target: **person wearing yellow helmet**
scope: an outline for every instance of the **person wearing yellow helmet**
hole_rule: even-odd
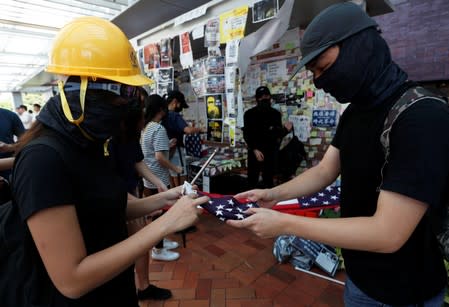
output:
[[[133,263],[166,235],[187,227],[197,221],[199,212],[196,206],[208,201],[207,197],[182,196],[180,187],[145,198],[127,201],[126,186],[111,165],[111,159],[107,150],[107,141],[118,127],[128,97],[120,96],[122,86],[141,86],[152,81],[140,73],[137,63],[135,51],[122,31],[109,21],[94,17],[82,17],[74,20],[61,29],[54,42],[47,69],[51,73],[62,75],[66,82],[58,82],[59,94],[51,98],[45,105],[30,129],[21,137],[13,173],[13,201],[11,205],[11,213],[19,222],[7,226],[10,233],[20,234],[20,238],[0,264],[5,283],[0,280],[2,306],[138,306],[133,270]],[[126,222],[161,208],[168,204],[172,206],[165,215],[129,237]]]

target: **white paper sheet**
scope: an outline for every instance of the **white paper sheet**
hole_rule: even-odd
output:
[[[255,55],[271,47],[275,42],[281,38],[288,28],[291,14],[294,2],[294,0],[286,0],[284,4],[279,11],[276,17],[265,24],[255,32],[242,39],[240,45],[238,63],[240,75],[245,76],[247,68],[250,63],[250,58]]]

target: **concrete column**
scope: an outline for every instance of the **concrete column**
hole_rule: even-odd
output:
[[[14,110],[19,107],[19,106],[23,104],[22,95],[22,94],[23,93],[15,91],[17,92],[12,92],[13,102],[14,106]]]

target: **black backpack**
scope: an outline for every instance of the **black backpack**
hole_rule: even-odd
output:
[[[448,101],[441,97],[422,87],[418,86],[409,89],[398,99],[390,110],[385,120],[382,133],[380,139],[385,155],[385,162],[381,170],[381,174],[383,177],[383,169],[388,162],[390,145],[389,138],[389,134],[394,123],[401,114],[410,107],[423,100],[431,99],[448,105]],[[432,229],[438,240],[443,255],[449,262],[449,203],[444,208],[432,210],[429,210],[428,215],[431,221]]]
[[[295,175],[297,169],[306,156],[304,145],[298,138],[294,133],[293,129],[293,136],[289,143],[279,151],[278,164],[278,172],[285,180],[289,180],[291,176]]]

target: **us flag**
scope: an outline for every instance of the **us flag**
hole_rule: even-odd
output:
[[[330,186],[325,189],[317,193],[311,195],[279,202],[272,208],[279,211],[284,211],[299,210],[303,211],[312,210],[318,210],[326,208],[334,208],[340,205],[340,186]]]
[[[201,205],[207,212],[214,215],[222,221],[230,220],[241,220],[247,217],[248,215],[243,213],[250,208],[255,208],[260,207],[254,202],[250,202],[244,203],[239,201],[233,197],[224,195],[216,196],[207,193],[203,193],[199,192],[198,194],[206,195],[210,198],[209,202]]]
[[[314,207],[319,207],[328,206],[339,205],[340,187],[329,186],[325,189],[321,191],[310,196],[298,198],[298,201],[301,207],[305,208]]]

